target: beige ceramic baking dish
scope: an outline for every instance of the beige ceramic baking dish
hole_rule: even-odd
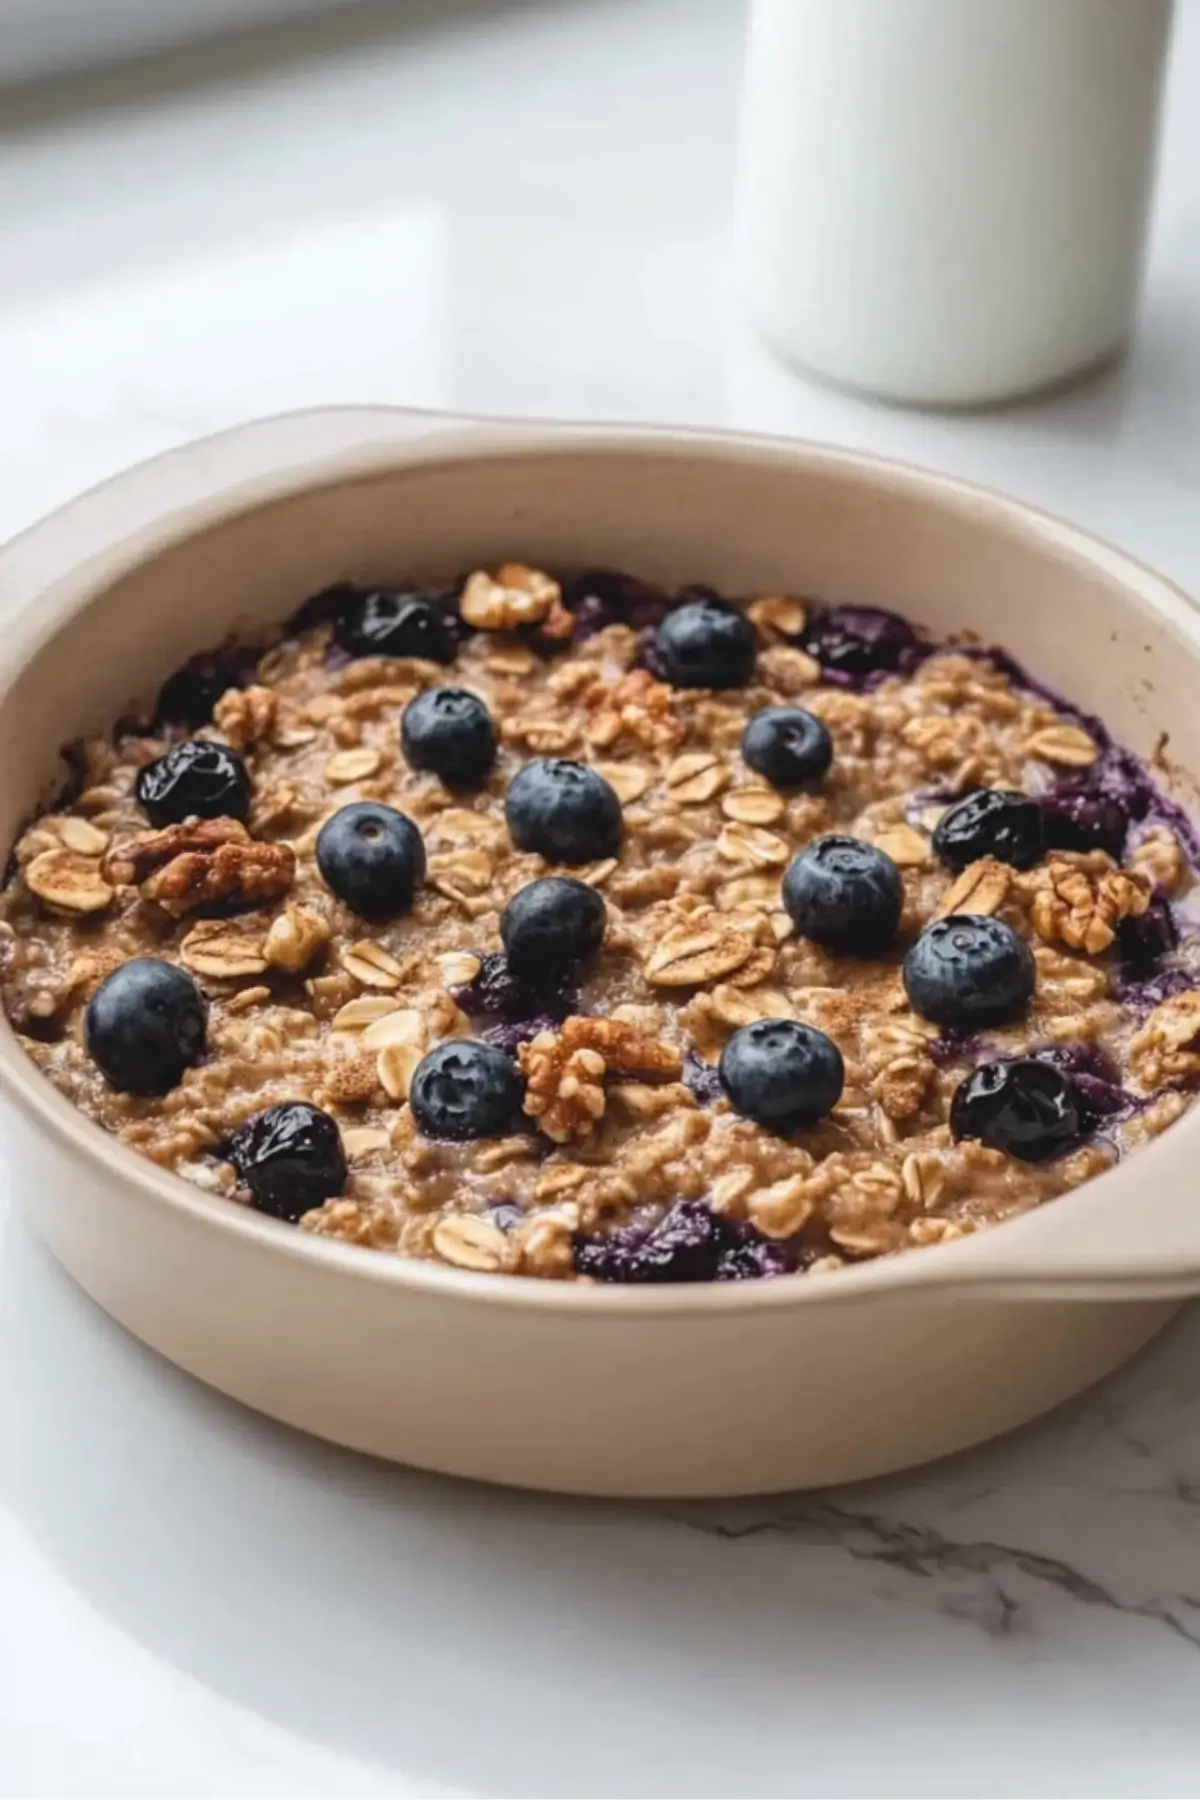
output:
[[[440,1470],[511,1483],[596,1494],[716,1495],[843,1481],[940,1455],[1024,1421],[1091,1383],[1143,1344],[1200,1283],[1200,1109],[1126,1164],[1072,1195],[980,1236],[823,1278],[642,1290],[564,1285],[408,1263],[320,1239],[198,1192],[111,1141],[45,1081],[0,1025],[5,1138],[19,1156],[32,1217],[57,1256],[103,1308],[181,1367],[263,1412],[345,1444]],[[327,580],[430,576],[515,555],[550,566],[613,563],[665,581],[708,579],[733,592],[790,590],[895,607],[943,636],[967,628],[1010,649],[1044,679],[1098,712],[1138,753],[1151,754],[1164,732],[1181,767],[1200,769],[1200,618],[1173,587],[1107,545],[1014,502],[920,470],[817,447],[720,435],[483,424],[387,410],[312,412],[239,429],[137,468],[83,497],[9,546],[0,559],[0,601],[22,613],[5,640],[0,705],[0,832],[6,845],[55,774],[62,740],[101,727],[191,654],[240,625],[279,619]]]

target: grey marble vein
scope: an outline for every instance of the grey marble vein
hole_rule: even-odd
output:
[[[800,1500],[774,1516],[732,1522],[689,1511],[670,1514],[677,1523],[731,1544],[766,1536],[792,1539],[814,1548],[838,1548],[857,1562],[884,1566],[921,1580],[944,1577],[951,1583],[983,1582],[974,1595],[945,1592],[938,1598],[941,1609],[970,1617],[992,1636],[1009,1635],[1019,1623],[1023,1602],[1008,1586],[1014,1574],[1085,1607],[1097,1607],[1161,1625],[1200,1652],[1200,1595],[1182,1593],[1165,1600],[1128,1601],[1064,1559],[989,1539],[957,1540],[931,1527],[842,1506],[826,1499]]]

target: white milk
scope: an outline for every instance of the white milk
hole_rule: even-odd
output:
[[[1113,353],[1128,335],[1137,293],[1153,171],[1161,81],[1172,0],[754,0],[743,121],[743,254],[749,301],[761,332],[782,355],[835,381],[897,400],[933,404],[979,403],[1026,393],[1081,371]]]

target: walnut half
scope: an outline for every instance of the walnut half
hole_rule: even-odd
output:
[[[645,1080],[677,1080],[683,1067],[678,1051],[615,1019],[572,1016],[555,1032],[542,1032],[518,1050],[520,1066],[527,1083],[524,1109],[548,1136],[560,1143],[587,1136],[606,1112],[604,1081],[607,1075]]]
[[[1032,921],[1037,932],[1047,943],[1059,940],[1069,948],[1096,956],[1110,947],[1115,938],[1117,925],[1124,918],[1138,916],[1148,908],[1152,892],[1151,878],[1141,870],[1114,868],[1105,857],[1091,856],[1075,861],[1053,856],[1038,876],[1032,904]]]
[[[278,898],[289,890],[295,878],[296,857],[290,845],[253,841],[240,823],[231,819],[186,821],[117,845],[103,861],[104,877],[115,885],[137,885],[143,898],[157,904],[176,918],[215,904],[249,906]]]

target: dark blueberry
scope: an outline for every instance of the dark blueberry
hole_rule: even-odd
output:
[[[971,1138],[1029,1163],[1056,1156],[1079,1142],[1084,1130],[1078,1095],[1071,1080],[1048,1062],[1026,1057],[983,1063],[973,1070],[956,1089],[950,1108],[951,1133],[956,1140]]]
[[[401,746],[410,767],[436,774],[447,786],[467,788],[480,786],[494,763],[496,754],[496,734],[489,710],[481,699],[466,690],[449,686],[426,690],[406,706],[401,721]]]
[[[847,835],[829,835],[816,840],[794,858],[784,876],[782,892],[785,906],[799,932],[831,951],[862,956],[877,954],[889,944],[897,929],[903,905],[903,886],[897,866],[882,850]]]
[[[811,617],[800,640],[805,650],[819,662],[826,673],[838,678],[843,685],[859,687],[872,677],[907,670],[917,663],[923,650],[912,628],[900,616],[882,609],[866,606],[842,606],[820,610]]]
[[[839,1100],[844,1086],[844,1061],[835,1043],[812,1025],[788,1019],[766,1019],[738,1029],[727,1042],[719,1062],[719,1081],[736,1111],[770,1129],[787,1134],[826,1115]]]
[[[439,1044],[419,1062],[410,1082],[409,1101],[420,1130],[429,1137],[462,1140],[504,1136],[517,1129],[524,1087],[511,1059],[498,1048],[474,1039],[453,1039]]]
[[[741,753],[746,764],[777,788],[788,789],[819,780],[829,769],[833,754],[832,739],[825,724],[812,714],[798,707],[774,706],[761,709],[748,722],[741,740]]]
[[[535,985],[548,978],[552,983],[596,952],[603,938],[606,920],[605,904],[598,890],[575,878],[551,876],[528,883],[512,897],[501,916],[500,931],[510,967],[519,977]]]
[[[563,604],[576,616],[576,637],[582,640],[611,625],[618,624],[644,629],[660,622],[670,608],[671,600],[664,590],[630,575],[611,570],[591,569],[566,583],[563,590]]]
[[[185,1070],[199,1061],[205,1049],[207,1004],[189,974],[174,965],[154,958],[138,957],[123,963],[99,985],[88,1004],[85,1017],[85,1041],[88,1052],[109,1083],[121,1092],[150,1095],[164,1094],[178,1084]]]
[[[418,827],[404,814],[380,802],[366,801],[344,805],[323,824],[316,842],[316,861],[322,878],[333,893],[363,918],[382,920],[394,918],[409,911],[426,869],[425,847]]]
[[[543,1019],[560,1020],[577,1009],[577,998],[564,973],[553,979],[547,978],[533,982],[522,979],[513,971],[504,952],[489,952],[481,956],[479,971],[472,981],[452,990],[454,1001],[469,1017],[495,1017],[515,1026],[530,1025],[528,1036],[536,1035]]]
[[[306,1102],[286,1102],[259,1113],[234,1132],[222,1151],[250,1192],[256,1209],[290,1222],[342,1193],[348,1172],[338,1126],[326,1112]]]
[[[933,847],[940,860],[954,872],[960,872],[977,859],[989,856],[1018,869],[1030,869],[1042,860],[1045,848],[1045,827],[1041,808],[1036,801],[1017,791],[980,788],[965,797],[942,815],[933,834]]]
[[[1115,799],[1089,789],[1081,782],[1065,782],[1042,798],[1045,839],[1048,847],[1076,851],[1103,850],[1117,859],[1121,858],[1128,829],[1128,818],[1123,808]]]
[[[675,1201],[654,1225],[632,1224],[598,1236],[578,1238],[575,1247],[576,1272],[606,1283],[646,1284],[687,1283],[760,1278],[790,1273],[799,1267],[802,1259],[795,1250],[766,1238],[749,1224],[729,1220],[698,1201]]]
[[[231,688],[244,686],[252,675],[257,659],[256,651],[243,648],[199,655],[192,658],[163,684],[157,699],[152,722],[156,729],[179,727],[193,731],[211,722],[214,707],[223,694]]]
[[[694,1098],[702,1105],[711,1105],[721,1097],[722,1091],[718,1069],[703,1059],[694,1050],[690,1049],[685,1052],[683,1059],[683,1081]]]
[[[443,664],[452,662],[456,652],[456,633],[443,608],[442,596],[421,591],[380,590],[359,592],[336,618],[334,630],[336,644],[351,656],[379,656],[399,658],[419,658]]]
[[[721,601],[707,598],[687,603],[669,614],[656,631],[656,653],[668,681],[677,687],[729,689],[745,685],[753,675],[756,657],[756,640],[753,627],[736,607]]]
[[[933,1023],[968,1030],[1012,1023],[1022,1015],[1035,987],[1035,966],[1029,947],[1013,929],[995,917],[979,915],[953,915],[927,926],[905,956],[903,974],[905,989],[915,1010]]]
[[[512,779],[506,795],[506,819],[511,839],[518,848],[543,855],[548,861],[576,865],[617,855],[621,840],[623,820],[620,801],[610,784],[591,767],[566,759],[546,758],[527,763]]]
[[[248,817],[251,798],[251,781],[243,761],[224,744],[193,738],[180,743],[138,772],[135,785],[136,798],[153,825],[160,828],[192,817],[211,818],[225,817],[243,821]]]
[[[1156,973],[1163,958],[1179,946],[1179,931],[1174,915],[1164,894],[1159,890],[1151,898],[1148,906],[1142,914],[1125,918],[1117,927],[1117,947],[1122,977],[1134,981],[1148,979]]]

